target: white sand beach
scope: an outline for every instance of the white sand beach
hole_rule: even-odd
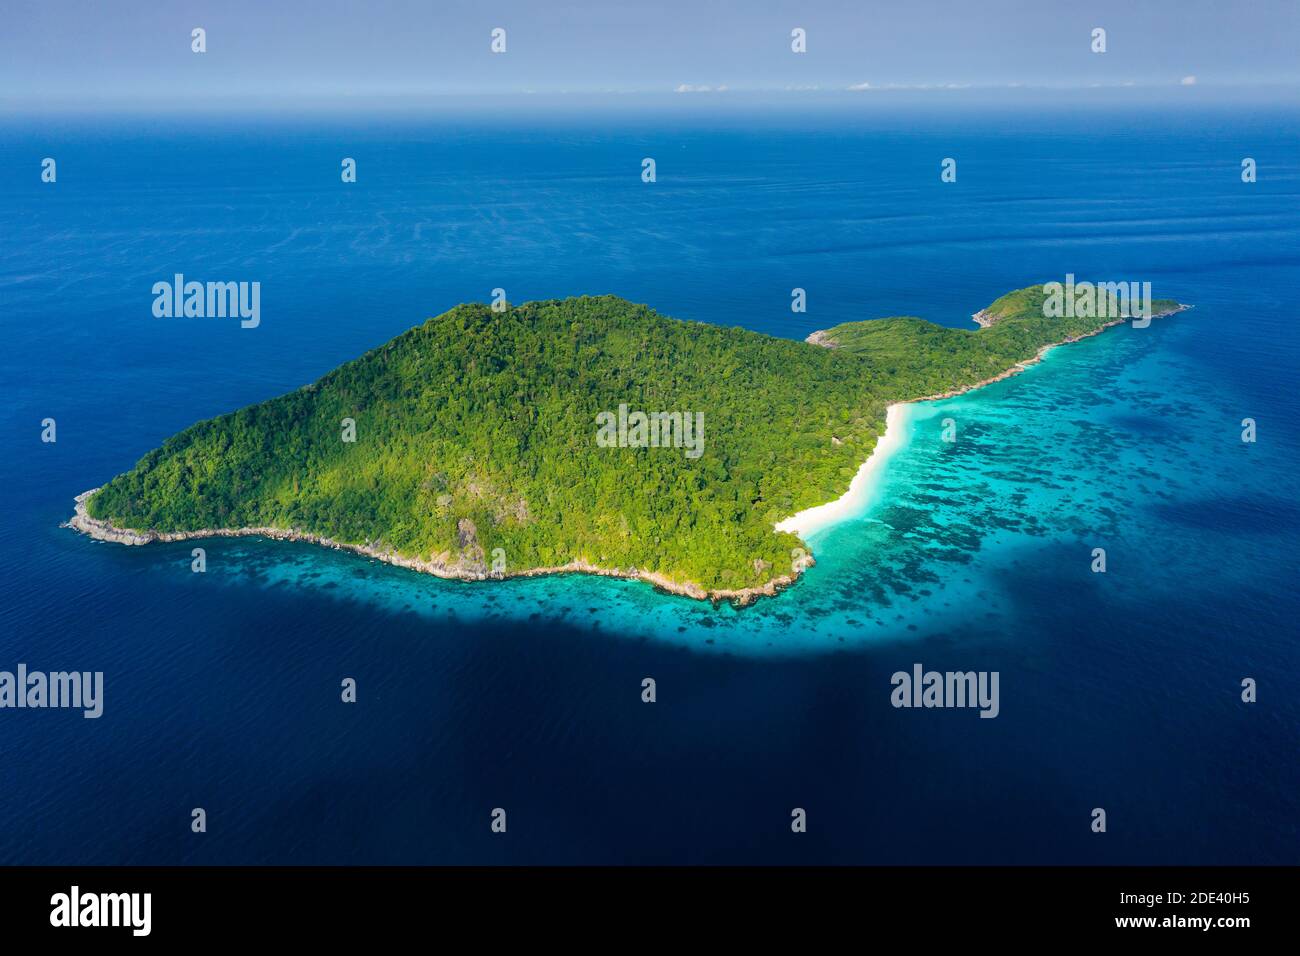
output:
[[[874,493],[885,462],[905,443],[908,417],[907,403],[897,403],[888,407],[885,434],[879,438],[871,454],[855,474],[846,493],[836,500],[804,510],[776,524],[776,531],[797,533],[805,542],[813,534],[832,525],[862,513]]]

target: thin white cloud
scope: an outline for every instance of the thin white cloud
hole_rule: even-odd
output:
[[[729,88],[725,84],[715,87],[708,85],[680,84],[675,88],[674,92],[679,93],[701,93],[724,92]]]
[[[1197,77],[1194,75],[1183,76],[1180,82],[1180,85],[1187,86],[1192,86],[1197,84]]]
[[[938,89],[959,90],[968,89],[973,86],[969,83],[957,83],[953,82],[938,84],[922,83],[918,84],[908,83],[888,83],[882,86],[869,84],[868,81],[847,86],[848,91],[869,91],[892,90],[925,91]]]

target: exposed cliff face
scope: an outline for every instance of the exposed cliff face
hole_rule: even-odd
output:
[[[486,575],[487,567],[483,549],[478,540],[476,525],[468,518],[461,518],[458,522],[458,538],[459,554],[453,566],[471,575]]]
[[[804,341],[811,344],[833,349],[839,347],[827,331],[821,330],[817,330],[806,337]]]

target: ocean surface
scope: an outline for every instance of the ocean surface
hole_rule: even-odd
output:
[[[1300,478],[1300,313],[1300,115],[1193,111],[924,113],[916,116],[631,117],[273,122],[266,119],[10,121],[0,137],[1,386],[0,669],[104,671],[104,716],[61,710],[0,710],[0,863],[1300,863]],[[641,583],[573,576],[482,584],[447,582],[311,546],[248,539],[207,541],[207,573],[190,572],[190,543],[125,549],[63,530],[77,493],[101,484],[187,424],[286,392],[458,302],[614,293],[672,315],[796,338],[843,321],[907,313],[958,327],[1003,292],[1065,277],[1144,281],[1195,309],[1057,349],[1021,375],[958,398],[908,407],[905,445],[886,462],[861,513],[809,540],[818,564],[788,592],[739,611],[661,594]],[[153,317],[151,286],[178,273],[200,280],[261,281],[261,324]],[[891,707],[891,673],[930,669],[998,671],[1001,713]],[[341,158],[357,159],[358,182],[340,183]],[[808,313],[790,312],[791,288],[807,289]],[[1241,158],[1258,161],[1258,183],[1241,183]],[[958,159],[957,183],[939,182],[943,158]],[[57,159],[57,183],[40,182],[42,158]],[[492,809],[507,810],[507,833],[490,832]],[[191,832],[192,808],[207,810],[207,833]],[[792,808],[807,810],[807,833],[791,832]],[[640,182],[645,156],[656,158],[658,182]],[[642,678],[656,679],[657,702],[641,702]],[[57,442],[41,442],[42,419],[56,419]],[[358,702],[339,700],[346,677],[357,680]],[[1258,702],[1241,701],[1242,679],[1257,681]],[[1093,808],[1106,809],[1106,833],[1091,832]],[[1242,442],[1244,418],[1256,420],[1257,442]]]

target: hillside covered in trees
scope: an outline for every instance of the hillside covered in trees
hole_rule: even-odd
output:
[[[1041,346],[1093,331],[1108,321],[1094,318],[1046,319],[1032,307],[1032,294],[989,328],[961,331],[906,317],[845,324],[828,331],[830,348],[705,323],[676,321],[614,296],[529,302],[497,314],[485,305],[461,305],[398,336],[297,391],[193,425],[169,439],[88,499],[89,515],[119,528],[170,533],[248,527],[293,529],[472,571],[491,571],[494,552],[508,573],[578,561],[603,568],[640,569],[715,590],[757,587],[789,573],[797,537],[773,530],[777,520],[840,496],[882,433],[889,403],[974,385],[1034,356]],[[609,420],[624,410],[702,415],[703,442],[696,457],[682,447],[629,447],[598,442],[599,422]]]

